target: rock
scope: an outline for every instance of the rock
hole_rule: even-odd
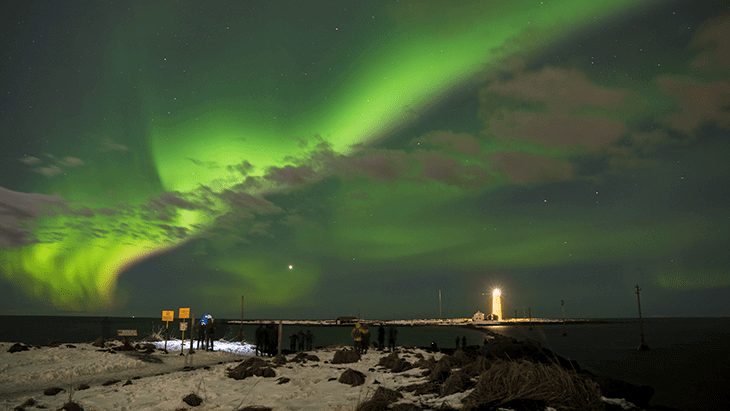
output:
[[[53,347],[58,347],[63,344],[62,343],[62,342],[55,340],[50,342],[49,342],[47,346],[50,347],[55,348]]]
[[[640,386],[608,377],[596,376],[588,372],[583,372],[597,382],[602,392],[602,395],[607,398],[621,398],[645,409],[649,406],[649,402],[654,394],[654,388],[647,386]]]
[[[187,404],[194,407],[200,405],[203,401],[201,398],[194,393],[191,393],[183,398],[183,401]]]
[[[399,404],[394,404],[390,409],[390,411],[420,411],[423,409],[411,403],[397,403]]]
[[[68,401],[70,402],[65,403],[63,407],[59,410],[72,411],[84,411],[84,408],[79,404],[73,401]]]
[[[24,351],[28,351],[29,347],[28,346],[21,343],[14,343],[8,350],[9,353],[12,353]]]
[[[338,380],[340,383],[347,384],[353,386],[358,386],[364,384],[365,380],[365,374],[355,370],[349,368],[345,370]]]
[[[335,352],[333,360],[332,359],[331,364],[339,364],[354,363],[359,361],[361,357],[359,353],[358,353],[353,350],[339,350]]]
[[[45,389],[44,388],[43,394],[48,396],[52,396],[56,395],[61,392],[65,390],[64,389],[59,387],[53,387]]]
[[[305,363],[308,361],[320,361],[320,359],[316,356],[311,354],[303,353],[305,352],[300,352],[290,361],[300,363]]]
[[[87,384],[79,384],[77,388],[78,391],[89,389],[91,387]]]
[[[290,382],[290,378],[285,377],[281,377],[276,380],[278,385],[284,384]]]
[[[106,340],[102,338],[97,338],[92,344],[93,346],[101,348],[104,348],[106,343]]]
[[[123,385],[124,386],[132,385],[132,384],[131,380],[127,380]]]
[[[269,365],[269,362],[258,357],[252,357],[245,361],[244,361],[234,368],[227,370],[227,377],[239,380],[252,376],[259,376],[268,378],[277,376],[275,372]]]
[[[102,382],[102,386],[109,386],[120,382],[122,381],[117,379],[115,380],[109,380],[103,383]]]

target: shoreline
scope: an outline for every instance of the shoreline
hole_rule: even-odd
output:
[[[475,329],[492,326],[529,326],[533,324],[538,325],[585,324],[607,324],[612,322],[610,321],[597,319],[548,319],[534,318],[531,320],[523,319],[499,321],[474,321],[470,319],[442,319],[387,320],[369,319],[361,319],[348,322],[338,322],[338,320],[279,320],[265,319],[235,320],[228,320],[224,319],[220,320],[222,324],[233,325],[264,325],[274,323],[274,324],[308,326],[339,326],[352,327],[358,322],[365,323],[369,325],[376,324],[382,324],[386,326],[408,326],[417,327],[432,326],[436,327],[443,326],[450,326],[471,327]]]

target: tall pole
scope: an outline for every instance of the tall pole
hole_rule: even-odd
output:
[[[195,322],[195,317],[194,313],[191,313],[191,324],[190,341],[190,345],[189,354],[193,354],[194,353],[193,346],[193,330],[194,332],[193,326],[194,328],[197,324]]]
[[[641,312],[640,297],[640,292],[641,290],[638,284],[636,285],[635,285],[637,297],[640,325],[641,340],[640,344],[638,348],[640,350],[647,350],[649,349],[648,345],[644,342],[643,321]]]
[[[441,291],[439,288],[439,320],[443,319],[442,318],[442,304],[441,295]]]
[[[528,306],[529,323],[529,330],[533,329],[531,327],[531,307]]]
[[[244,309],[244,300],[245,296],[242,295],[241,300],[241,320],[240,327],[238,332],[237,339],[243,343],[244,337],[243,325]]]
[[[277,351],[277,356],[281,356],[281,352],[283,325],[283,321],[279,320],[278,334]]]
[[[567,334],[565,326],[565,322],[564,307],[564,302],[565,301],[561,300],[561,304],[563,321],[563,336],[567,336]]]

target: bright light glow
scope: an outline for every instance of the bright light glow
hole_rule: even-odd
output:
[[[501,299],[501,293],[499,289],[494,289],[493,291],[492,304],[492,314],[495,315],[498,320],[503,320],[502,314]]]
[[[289,268],[290,270],[293,269],[293,265],[289,265]]]

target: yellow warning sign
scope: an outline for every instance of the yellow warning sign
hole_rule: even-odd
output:
[[[190,308],[180,308],[179,311],[179,318],[182,319],[186,319],[190,318]]]
[[[162,311],[162,321],[173,321],[174,319],[174,311]]]

